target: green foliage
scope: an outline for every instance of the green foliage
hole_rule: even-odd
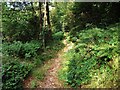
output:
[[[28,74],[31,70],[32,68],[32,66],[28,64],[21,63],[17,61],[13,60],[11,60],[11,61],[3,65],[2,67],[3,71],[2,69],[2,76],[3,74],[2,78],[2,82],[3,84],[2,89],[5,90],[11,90],[9,89],[16,90],[17,89],[22,90],[22,81]]]
[[[27,58],[35,57],[37,55],[37,51],[40,50],[41,46],[41,43],[37,42],[39,41],[34,41],[23,43],[19,41],[15,41],[12,43],[4,43],[3,46],[2,51],[4,54],[8,54],[9,55],[22,57]]]
[[[43,80],[45,76],[45,72],[46,73],[44,70],[46,69],[41,70],[43,69],[36,68],[32,73],[35,78],[39,80]],[[39,71],[39,72],[38,73],[38,71]]]
[[[23,45],[23,49],[21,50],[23,55],[25,56],[25,58],[35,57],[37,55],[37,51],[40,50],[41,46],[41,45],[42,44],[37,41],[30,41],[32,42],[27,42],[24,44]]]
[[[77,37],[72,37],[71,40],[72,42],[76,42],[77,41]]]
[[[26,42],[24,41],[29,41],[33,39],[36,39],[37,34],[39,33],[39,22],[37,21],[38,17],[37,16],[33,16],[32,13],[32,11],[28,10],[12,10],[8,8],[6,3],[3,3],[2,6],[3,10],[2,11],[2,19],[3,31],[2,29],[3,36],[3,40],[12,41],[16,40]]]
[[[36,88],[37,86],[36,80],[32,80],[30,83],[30,88]]]
[[[118,13],[119,9],[119,7],[120,3],[118,3],[120,2],[116,3],[106,2],[108,3],[98,2],[99,3],[93,2],[87,3],[81,2],[83,3],[79,2],[75,2],[73,8],[72,6],[71,12],[72,14],[68,17],[73,20],[69,21],[69,23],[67,23],[67,25],[70,29],[69,31],[73,32],[70,34],[75,35],[76,35],[76,32],[80,32],[80,31],[85,29],[88,28],[92,28],[96,26],[101,28],[105,28],[105,27],[115,23],[118,23],[120,20],[120,13]]]
[[[18,41],[14,41],[12,44],[8,43],[4,43],[2,46],[2,52],[5,54],[13,55],[13,56],[17,55],[18,56],[20,52],[22,46],[22,42]]]
[[[55,9],[52,9],[51,12],[51,20],[52,24],[53,32],[66,31],[68,30],[68,27],[69,21],[73,21],[72,20],[70,17],[70,13],[71,15],[70,9],[72,8],[73,4],[74,3],[68,2],[58,2],[60,3],[56,2],[53,4],[55,7]]]
[[[80,53],[75,53],[75,50],[73,54],[72,52],[73,55],[72,56],[74,57],[70,58],[70,61],[68,65],[67,79],[67,83],[71,85],[73,87],[78,86],[84,84],[86,84],[90,81],[91,77],[89,74],[96,64],[97,62],[95,57],[90,57],[84,54],[87,54],[83,51],[79,52]]]
[[[78,87],[82,85],[89,84],[90,84],[94,76],[99,77],[99,75],[101,79],[102,74],[103,74],[109,73],[109,76],[112,78],[107,81],[108,76],[102,76],[106,79],[101,80],[102,83],[100,84],[104,87],[116,87],[116,84],[113,86],[111,80],[115,81],[113,83],[117,82],[116,81],[117,76],[113,74],[115,74],[116,70],[118,70],[118,66],[116,62],[117,61],[115,57],[117,57],[119,53],[118,46],[118,25],[120,24],[117,24],[111,27],[107,27],[106,30],[104,29],[95,28],[82,31],[76,35],[78,37],[72,37],[75,38],[74,43],[75,41],[75,45],[74,48],[67,53],[67,64],[64,65],[62,72],[63,79],[65,79],[67,83],[73,87]],[[95,82],[95,81],[98,82],[97,79],[94,78],[94,80],[96,80],[91,83]],[[104,84],[106,83],[110,84],[108,85]],[[69,39],[72,41],[73,41],[73,40]],[[101,74],[99,72],[103,73]],[[96,85],[95,89],[97,87]],[[111,64],[109,63],[112,62]],[[97,74],[98,76],[95,75]],[[93,86],[94,88],[94,86],[92,83]],[[112,64],[113,62],[113,66]]]
[[[44,57],[42,55],[38,55],[35,57],[31,59],[34,61],[34,65],[38,66],[42,64],[43,64],[44,60],[42,57]]]
[[[45,18],[39,18],[39,16],[44,16],[43,11],[43,4],[41,3],[41,14],[38,9],[37,3],[33,3],[24,5],[20,2],[16,3],[14,2],[10,2],[13,7],[7,7],[10,6],[6,3],[2,3],[2,23],[3,27],[2,31],[3,35],[3,44],[2,49],[3,55],[8,56],[6,57],[3,56],[3,62],[6,62],[3,66],[3,89],[19,89],[23,87],[21,83],[31,69],[31,66],[26,65],[22,63],[14,61],[8,63],[6,60],[10,58],[18,58],[22,61],[21,59],[28,59],[33,61],[34,67],[42,64],[46,60],[53,58],[56,54],[63,46],[63,44],[59,43],[64,37],[64,32],[70,31],[69,36],[70,34],[70,39],[75,45],[73,49],[67,53],[68,57],[67,64],[66,64],[62,74],[67,83],[73,87],[78,87],[82,85],[87,84],[97,79],[93,78],[99,76],[101,80],[98,84],[102,82],[104,87],[108,84],[109,87],[116,87],[110,83],[112,82],[116,82],[116,75],[114,75],[118,69],[118,61],[116,58],[120,52],[118,48],[118,26],[105,27],[113,23],[119,22],[120,19],[119,6],[120,3],[113,3],[109,2],[105,3],[81,3],[76,2],[68,3],[51,3],[56,7],[52,7],[50,12],[51,16],[51,23],[50,27],[43,25]],[[45,74],[45,69],[39,71],[35,67],[36,71],[33,72],[36,78],[42,80]],[[36,80],[30,83],[32,87],[36,87]],[[44,46],[45,43],[46,48],[44,48],[44,53],[41,47],[42,45]],[[17,9],[15,5],[19,4]],[[47,30],[51,27],[52,30]],[[102,27],[100,28],[94,28],[96,27]],[[35,41],[39,39],[40,41]],[[54,40],[52,42],[51,44],[51,40]],[[41,40],[43,44],[41,45]],[[108,78],[109,75],[111,79]],[[107,78],[109,81],[107,82]],[[111,61],[113,64],[112,66]],[[100,77],[103,76],[103,78]],[[53,39],[52,38],[53,35]]]
[[[58,32],[53,34],[53,39],[58,40],[62,40],[64,37],[64,33],[61,31]]]

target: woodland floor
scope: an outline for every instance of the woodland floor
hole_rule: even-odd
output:
[[[64,87],[63,82],[64,81],[60,81],[58,78],[58,71],[60,70],[63,59],[64,53],[71,49],[73,45],[74,44],[70,43],[68,44],[66,40],[63,40],[63,42],[65,45],[65,46],[62,50],[58,51],[59,52],[55,54],[57,54],[55,58],[51,59],[46,62],[45,63],[42,67],[39,68],[43,68],[47,66],[48,66],[48,68],[45,76],[43,80],[42,81],[38,80],[37,81],[37,87],[35,88],[63,88]],[[31,76],[29,76],[24,82],[24,88],[30,88],[30,84],[31,80],[35,79]]]

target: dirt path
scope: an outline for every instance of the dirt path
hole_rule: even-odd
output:
[[[44,88],[58,88],[63,87],[62,83],[63,82],[59,81],[58,76],[58,70],[60,69],[62,60],[64,53],[68,51],[68,50],[72,48],[73,45],[69,44],[68,45],[65,39],[63,42],[65,45],[65,46],[62,50],[58,52],[57,57],[52,59],[52,63],[53,62],[49,69],[48,70],[47,74],[45,78],[42,83],[40,83],[39,87]]]
[[[37,88],[63,88],[64,87],[63,82],[58,79],[58,72],[61,67],[62,61],[63,61],[63,57],[64,53],[71,49],[73,47],[73,43],[69,43],[69,45],[66,40],[63,40],[63,42],[65,45],[65,47],[57,53],[55,54],[57,54],[56,57],[50,60],[47,61],[49,62],[47,62],[41,67],[39,68],[46,68],[47,66],[47,72],[46,73],[43,81],[38,80],[36,81],[37,85],[36,89]],[[29,77],[25,80],[24,80],[23,84],[24,82],[24,88],[30,88],[31,86],[30,82],[31,83],[34,79],[35,81],[35,77],[29,76],[31,77]],[[38,71],[39,73],[39,70]]]

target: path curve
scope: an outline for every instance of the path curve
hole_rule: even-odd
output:
[[[51,59],[53,63],[52,64],[48,70],[48,71],[42,83],[39,83],[41,84],[37,87],[44,88],[63,88],[62,82],[59,81],[58,76],[58,70],[60,69],[62,60],[64,53],[71,49],[73,45],[74,44],[69,43],[71,44],[67,44],[67,41],[65,40],[63,40],[63,42],[65,45],[65,47],[61,50],[59,51],[56,58]]]

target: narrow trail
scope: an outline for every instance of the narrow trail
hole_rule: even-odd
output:
[[[73,45],[70,43],[71,44],[67,44],[66,40],[63,40],[63,42],[65,45],[65,47],[57,53],[57,57],[52,59],[51,58],[52,62],[53,62],[48,70],[46,75],[43,81],[43,82],[40,83],[38,87],[43,88],[60,88],[61,87],[62,89],[63,85],[61,84],[63,84],[60,80],[59,82],[58,75],[58,70],[60,69],[62,60],[64,53],[71,49]]]
[[[63,42],[65,46],[64,48],[56,53],[57,54],[55,58],[49,60],[41,67],[39,68],[45,68],[47,65],[48,68],[46,73],[45,71],[45,76],[43,80],[42,81],[38,80],[37,80],[36,84],[37,82],[37,87],[35,88],[64,88],[63,82],[58,79],[58,71],[60,70],[63,60],[64,60],[63,57],[66,51],[67,53],[69,49],[70,50],[73,46],[73,43],[69,43],[69,45],[66,40],[67,39],[63,40]],[[31,86],[31,81],[35,80],[35,77],[31,76],[29,76],[25,81],[24,79],[23,85],[24,83],[24,88],[30,88]]]

